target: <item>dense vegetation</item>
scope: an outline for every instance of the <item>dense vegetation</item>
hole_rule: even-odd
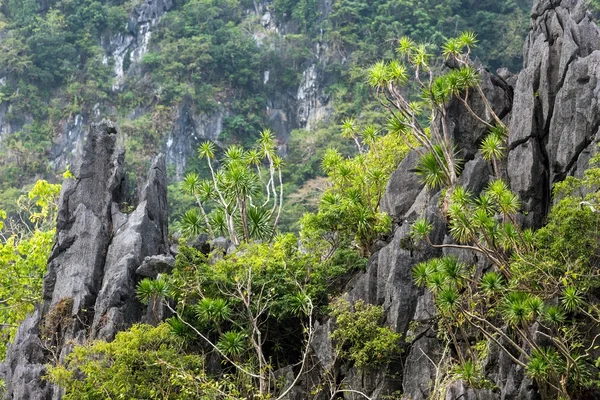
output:
[[[8,40],[0,66],[9,74],[0,99],[11,104],[6,118],[20,130],[3,141],[1,214],[0,271],[0,322],[3,334],[1,352],[19,322],[39,299],[44,266],[50,247],[58,186],[40,180],[25,197],[19,191],[29,178],[51,173],[44,157],[61,122],[70,115],[86,112],[98,102],[105,111],[117,106],[127,145],[138,157],[129,159],[135,177],[167,133],[178,104],[190,102],[194,111],[206,114],[227,106],[222,149],[206,141],[180,187],[170,189],[183,216],[175,225],[182,237],[173,273],[141,281],[136,289],[139,300],[158,316],[159,308],[169,309],[173,316],[155,326],[135,325],[109,343],[98,341],[81,344],[63,361],[50,365],[50,379],[66,389],[66,398],[283,398],[309,368],[309,347],[314,337],[315,321],[331,317],[338,322],[332,333],[336,363],[361,369],[384,366],[401,356],[401,336],[383,324],[383,308],[358,301],[352,304],[341,294],[350,276],[363,268],[376,240],[390,232],[391,220],[379,208],[388,177],[411,148],[420,155],[416,172],[431,191],[440,191],[440,212],[446,219],[454,244],[431,242],[432,223],[421,217],[412,226],[413,249],[443,246],[480,253],[486,266],[469,266],[454,256],[432,259],[413,267],[414,283],[431,291],[438,312],[436,325],[446,358],[433,391],[443,390],[443,380],[461,379],[473,388],[492,388],[481,366],[490,348],[495,346],[529,374],[546,398],[572,398],[599,386],[597,360],[586,327],[600,321],[596,296],[600,283],[595,272],[598,255],[600,161],[596,157],[582,179],[569,178],[555,187],[555,202],[546,226],[535,232],[519,228],[519,200],[501,179],[499,166],[506,150],[507,127],[492,111],[489,122],[476,115],[490,130],[479,148],[497,176],[482,193],[470,193],[458,184],[462,161],[446,125],[448,103],[455,98],[467,108],[466,92],[486,103],[472,59],[477,56],[494,65],[519,63],[519,29],[527,4],[510,1],[500,5],[490,2],[334,1],[330,15],[324,16],[314,0],[272,2],[275,15],[295,33],[281,36],[265,31],[252,13],[242,11],[253,5],[233,0],[182,0],[159,23],[150,50],[114,92],[111,65],[104,65],[98,38],[122,30],[134,2],[82,0],[50,1],[48,10],[40,10],[37,1],[7,1],[1,9]],[[265,128],[264,104],[274,88],[295,91],[314,42],[322,41],[335,109],[333,123],[312,133],[293,131],[287,161],[277,155],[274,136]],[[186,242],[199,234],[228,237],[236,248],[203,253]],[[330,369],[312,394],[328,391],[331,398],[351,388]],[[325,190],[310,204],[283,203],[290,193],[306,191],[310,182]],[[447,38],[465,27],[480,31],[478,38],[470,32]],[[407,38],[391,41],[406,34],[427,40],[420,45]],[[431,57],[433,45],[441,45],[441,56]],[[505,38],[500,47],[491,44],[498,34]],[[136,119],[127,119],[133,110],[145,110]],[[129,53],[124,60],[125,69],[135,61]],[[271,70],[269,82],[264,84],[262,72]],[[455,68],[440,69],[444,59]],[[367,78],[358,69],[368,63]],[[534,338],[529,327],[540,326]]]
[[[428,237],[434,225],[421,217],[412,226],[414,246],[450,247],[479,253],[487,260],[484,266],[469,266],[453,255],[425,261],[412,269],[415,283],[431,291],[437,308],[437,331],[446,348],[433,392],[445,397],[444,383],[458,378],[474,388],[493,388],[494,383],[485,376],[482,365],[491,347],[496,347],[533,378],[544,398],[573,398],[599,386],[597,360],[589,351],[596,344],[585,328],[600,320],[600,310],[594,296],[599,281],[594,269],[598,252],[597,192],[600,188],[598,157],[582,179],[570,178],[555,187],[556,202],[545,227],[536,232],[521,229],[516,220],[520,202],[498,175],[481,194],[472,194],[459,185],[460,157],[444,121],[450,99],[458,99],[472,112],[463,96],[470,90],[487,103],[469,55],[478,40],[469,31],[443,43],[443,56],[457,66],[437,75],[429,65],[431,60],[425,47],[403,37],[397,49],[400,60],[375,62],[368,71],[368,82],[387,103],[389,116],[388,133],[380,138],[372,125],[359,130],[352,119],[344,122],[343,135],[356,142],[357,154],[347,159],[334,150],[326,151],[322,166],[329,176],[330,188],[323,196],[317,212],[303,217],[301,238],[288,234],[259,244],[248,235],[239,236],[241,245],[227,256],[220,250],[207,256],[182,243],[173,275],[140,282],[137,296],[153,308],[163,305],[171,309],[175,316],[165,322],[172,335],[183,339],[181,350],[188,357],[205,355],[186,368],[174,354],[166,354],[158,370],[155,363],[145,362],[141,373],[150,376],[162,371],[162,388],[169,388],[168,398],[186,398],[201,393],[208,398],[282,398],[304,373],[316,319],[328,312],[338,323],[332,334],[338,359],[357,368],[371,368],[388,363],[399,354],[401,336],[380,325],[384,312],[378,307],[336,297],[346,274],[357,268],[379,234],[389,229],[389,221],[377,211],[382,186],[399,160],[391,155],[401,153],[394,146],[413,148],[420,156],[416,171],[429,190],[443,190],[439,205],[455,243],[437,244]],[[99,380],[94,372],[105,362],[115,373],[130,374],[137,360],[153,360],[157,344],[134,348],[134,361],[120,355],[129,346],[149,339],[146,327],[136,327],[109,346],[98,341],[78,348],[65,363],[52,368],[52,379],[67,388],[67,395],[103,396],[107,391],[116,396],[136,397],[140,389],[135,382],[110,388],[113,374]],[[499,176],[498,164],[504,156],[507,127],[490,111],[489,134],[481,143],[481,151]],[[353,389],[339,382],[335,370],[325,370],[313,393],[328,390],[332,396]],[[409,83],[411,74],[422,93],[420,100],[407,101],[399,88]],[[277,369],[296,361],[298,368],[285,379],[278,379]],[[222,361],[220,368],[198,367],[214,354]],[[237,160],[251,166],[249,156],[240,151]],[[234,191],[237,195],[249,200],[253,193]],[[234,147],[225,166],[236,161]],[[210,158],[208,145],[200,153]],[[207,185],[219,188],[218,178]],[[423,120],[436,121],[428,126],[420,125]],[[143,388],[155,396],[159,389]],[[88,371],[83,380],[76,371]],[[175,339],[167,335],[164,343]]]
[[[285,102],[295,95],[304,69],[316,60],[325,75],[334,111],[333,124],[340,124],[346,117],[359,116],[369,124],[376,116],[371,111],[376,105],[369,96],[367,87],[357,71],[374,59],[392,56],[395,39],[403,35],[417,36],[437,45],[460,30],[471,29],[478,31],[481,43],[477,56],[493,67],[507,65],[514,70],[519,69],[521,41],[526,27],[529,0],[496,3],[466,1],[416,2],[404,0],[380,0],[371,2],[335,1],[329,14],[314,0],[294,2],[278,0],[271,3],[272,14],[282,23],[282,34],[264,28],[254,13],[254,3],[240,0],[179,0],[153,30],[149,51],[142,56],[128,53],[123,56],[124,77],[114,77],[115,60],[104,58],[112,38],[127,31],[129,13],[139,4],[139,0],[55,0],[42,2],[9,0],[0,6],[0,28],[6,32],[1,50],[0,75],[6,77],[0,91],[0,105],[7,107],[3,122],[11,125],[12,135],[3,138],[0,153],[0,206],[12,215],[16,199],[38,178],[56,180],[57,167],[48,161],[58,137],[66,135],[65,124],[81,114],[92,120],[96,113],[118,119],[125,136],[132,181],[143,176],[150,158],[165,142],[180,106],[187,105],[197,114],[225,111],[221,139],[225,143],[252,144],[267,123],[265,109],[268,102]],[[283,172],[288,193],[302,189],[306,182],[320,174],[317,165],[324,149],[320,144],[333,140],[336,129],[333,125],[311,135],[299,131],[294,133],[290,142],[290,162]],[[192,202],[172,187],[170,193],[173,218],[186,210]],[[305,207],[286,203],[283,227],[298,230],[293,224]],[[314,150],[306,152],[314,138],[318,138]],[[199,163],[189,160],[189,169],[194,171]],[[264,83],[265,71],[269,71],[269,80]],[[504,37],[500,46],[496,37]],[[303,189],[315,186],[314,181]]]
[[[0,357],[4,357],[7,344],[12,341],[18,325],[41,299],[42,279],[46,271],[46,264],[54,239],[58,197],[61,186],[43,181],[38,181],[28,194],[19,198],[17,206],[20,220],[8,219],[6,213],[0,209],[0,326],[2,330],[0,337]]]
[[[263,132],[256,149],[246,151],[235,145],[226,150],[219,171],[212,167],[213,147],[208,141],[198,151],[208,163],[212,178],[201,182],[196,174],[189,174],[182,183],[182,189],[197,198],[196,211],[186,213],[178,225],[184,237],[194,238],[201,231],[213,238],[220,233],[239,246],[233,251],[217,247],[211,254],[205,254],[181,240],[173,274],[140,281],[137,290],[138,298],[158,316],[160,307],[169,309],[174,315],[154,329],[139,325],[119,335],[113,343],[93,342],[77,348],[67,360],[51,367],[51,379],[67,389],[67,398],[113,396],[185,399],[190,398],[283,398],[308,369],[309,349],[313,339],[316,320],[329,314],[329,301],[337,296],[350,276],[365,267],[365,259],[378,235],[389,232],[391,221],[378,208],[389,175],[408,150],[397,134],[382,135],[371,126],[358,132],[349,120],[346,134],[359,144],[359,154],[347,158],[331,149],[322,162],[333,184],[322,200],[317,214],[306,214],[301,237],[291,234],[277,234],[277,210],[282,204],[281,185],[274,182],[281,175],[269,132]],[[338,358],[364,368],[385,363],[400,350],[400,335],[381,325],[384,309],[370,305],[352,305],[340,299],[332,314],[341,321],[336,334]],[[291,385],[278,370],[297,362],[298,369]],[[150,379],[157,375],[162,376],[152,384],[138,385],[138,379]],[[220,362],[218,367],[208,365],[215,356]],[[129,376],[119,386],[121,373]],[[214,203],[210,213],[206,205],[210,202]],[[253,212],[266,217],[255,219]],[[77,371],[86,371],[83,380]],[[368,326],[369,336],[361,335]]]

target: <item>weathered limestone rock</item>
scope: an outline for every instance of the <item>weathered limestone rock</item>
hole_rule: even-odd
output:
[[[92,325],[92,336],[107,340],[112,340],[118,331],[126,329],[134,321],[139,321],[141,317],[141,311],[139,303],[135,297],[136,271],[143,262],[149,255],[168,253],[167,242],[167,231],[166,166],[164,156],[161,155],[155,159],[151,167],[147,183],[142,193],[140,202],[134,211],[127,215],[121,213],[113,201],[112,206],[112,213],[113,221],[122,220],[120,225],[113,224],[112,240],[107,252],[102,285],[95,304],[95,313]]]
[[[508,159],[500,167],[500,174],[509,178],[510,187],[520,196],[525,211],[522,220],[525,225],[539,226],[548,211],[552,184],[570,175],[581,175],[600,140],[600,32],[585,9],[583,0],[536,0],[532,10],[532,25],[525,47],[525,67],[516,77],[504,70],[499,72],[500,78],[482,71],[482,88],[495,114],[510,126]],[[410,342],[403,357],[403,369],[394,373],[403,375],[401,389],[405,400],[425,400],[434,388],[447,399],[540,399],[534,382],[525,375],[524,371],[496,346],[490,346],[484,368],[487,378],[498,388],[493,390],[472,389],[463,381],[441,382],[437,369],[445,350],[431,322],[437,313],[431,297],[414,287],[409,272],[417,261],[437,255],[431,248],[421,255],[408,236],[408,224],[418,215],[424,215],[434,222],[435,243],[452,243],[452,238],[446,235],[443,219],[434,212],[437,200],[426,192],[413,172],[419,156],[414,152],[408,155],[391,177],[381,207],[391,214],[397,226],[391,242],[373,255],[365,272],[353,280],[348,288],[351,301],[362,299],[385,307],[387,324],[405,335]],[[448,125],[466,161],[459,182],[475,194],[484,189],[494,172],[477,150],[488,129],[468,114],[459,100],[450,104]],[[392,371],[381,371],[374,377],[363,376],[362,383],[355,370],[344,372],[346,380],[369,395],[382,394],[380,390],[386,383],[385,375]],[[490,266],[484,258],[465,250],[444,249],[443,254],[457,256],[466,262],[476,265],[477,275]],[[471,108],[491,123],[492,116],[475,94],[470,97]],[[314,345],[315,350],[324,346]],[[318,356],[325,363],[326,357]]]
[[[354,389],[359,390],[374,398],[380,398],[400,390],[404,393],[406,399],[420,400],[428,397],[436,371],[430,360],[439,360],[443,349],[431,324],[436,312],[431,296],[415,286],[411,271],[415,264],[444,254],[443,250],[415,243],[410,236],[410,223],[420,216],[424,216],[435,226],[430,238],[435,243],[444,243],[446,235],[446,222],[439,209],[440,194],[426,190],[414,170],[419,158],[418,151],[411,151],[400,164],[389,180],[382,201],[382,209],[391,215],[395,223],[395,231],[391,240],[372,255],[366,271],[353,279],[347,287],[349,300],[353,302],[361,299],[384,307],[386,324],[409,339],[405,351],[403,371],[398,371],[396,365],[382,368],[374,373],[360,372],[351,369],[343,373],[345,381]],[[449,130],[462,150],[462,157],[467,161],[459,182],[474,193],[479,193],[487,185],[493,172],[489,164],[483,160],[478,150],[479,144],[488,131],[488,127],[473,117],[459,100],[455,100],[450,104]],[[502,79],[482,70],[482,89],[492,109],[498,118],[508,118],[512,105],[512,87]],[[493,116],[480,99],[477,93],[469,99],[471,108],[489,122],[493,123]],[[331,358],[319,353],[332,346],[320,341],[325,340],[321,331],[313,347],[323,367],[331,364]],[[327,325],[320,326],[321,330],[332,328]],[[410,326],[416,322],[417,327]]]
[[[539,227],[549,204],[552,184],[580,171],[586,165],[578,160],[585,151],[585,161],[589,160],[589,153],[596,150],[589,145],[597,143],[598,130],[600,119],[598,102],[600,69],[598,65],[600,60],[600,31],[586,11],[584,1],[566,0],[537,0],[532,8],[532,24],[524,49],[524,68],[520,73],[516,84],[512,118],[510,124],[508,171],[511,187],[521,196],[528,214],[525,223]]]
[[[117,332],[140,320],[145,310],[135,297],[135,286],[138,278],[134,273],[145,257],[168,252],[167,232],[166,169],[163,155],[157,157],[151,167],[148,182],[142,192],[140,202],[130,215],[120,212],[120,205],[128,200],[125,186],[123,165],[124,151],[117,146],[117,129],[112,122],[106,120],[92,125],[88,134],[81,163],[72,169],[76,178],[67,180],[63,185],[59,202],[55,243],[48,261],[48,270],[44,279],[43,302],[21,325],[1,370],[6,383],[5,398],[10,399],[60,399],[61,391],[43,379],[46,364],[63,359],[70,351],[73,345],[92,338],[112,339]]]
[[[407,212],[413,204],[417,196],[423,189],[424,185],[415,172],[416,167],[419,159],[419,155],[417,151],[413,150],[403,159],[398,167],[392,174],[387,184],[385,193],[383,194],[381,209],[385,212],[397,219],[398,222],[405,218]]]
[[[160,255],[146,257],[143,262],[136,270],[136,274],[146,277],[155,278],[160,274],[168,273],[172,271],[175,262],[175,258],[171,255],[160,254]]]

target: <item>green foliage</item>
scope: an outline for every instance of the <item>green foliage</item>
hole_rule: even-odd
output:
[[[6,221],[7,214],[0,209],[0,298],[2,302],[0,309],[0,358],[4,357],[6,346],[13,338],[19,324],[29,313],[33,312],[34,305],[41,300],[43,276],[46,270],[46,262],[54,242],[54,224],[60,185],[55,185],[39,180],[27,196],[21,196],[18,201],[18,209],[24,219],[29,219],[31,227],[18,223],[10,216]]]
[[[391,133],[382,136],[374,126],[366,126],[360,131],[353,120],[346,120],[342,127],[342,134],[346,137],[353,139],[357,146],[358,154],[353,157],[346,158],[336,149],[330,148],[323,154],[322,167],[327,174],[331,186],[323,193],[317,213],[306,213],[301,221],[303,238],[307,240],[307,245],[320,248],[324,252],[327,247],[331,255],[338,248],[352,243],[359,251],[362,256],[370,254],[370,248],[379,235],[387,233],[391,222],[388,216],[379,209],[387,180],[400,161],[408,153],[408,147],[398,135]]]
[[[517,351],[524,361],[512,358],[514,362],[526,368],[528,375],[535,379],[546,396],[572,396],[598,385],[591,377],[599,372],[592,365],[591,355],[580,350],[594,345],[583,327],[598,322],[600,308],[594,295],[600,283],[593,269],[600,251],[597,233],[600,224],[596,210],[600,172],[596,157],[582,179],[571,177],[555,186],[556,202],[549,215],[547,225],[534,233],[521,230],[514,220],[514,215],[518,209],[518,200],[500,179],[492,182],[477,198],[458,186],[454,191],[448,209],[449,229],[458,247],[476,251],[484,255],[493,267],[479,278],[472,278],[465,267],[458,268],[456,263],[445,266],[447,258],[430,260],[413,267],[413,277],[417,285],[426,287],[433,293],[440,318],[440,324],[457,349],[467,326],[474,328],[486,339],[495,341],[504,352]],[[478,375],[472,367],[480,362],[471,351],[459,350],[460,363],[458,376],[476,387],[481,384],[476,380]],[[530,337],[529,328],[535,322],[544,327],[544,336],[552,346],[544,347]],[[413,227],[413,237],[427,239],[431,225],[421,219]],[[504,340],[503,344],[491,338],[497,335]]]
[[[520,57],[520,41],[526,25],[525,7],[512,1],[500,6],[487,2],[474,4],[470,1],[416,2],[405,0],[379,0],[369,6],[355,1],[335,1],[329,13],[324,13],[315,0],[276,0],[271,7],[277,22],[289,25],[288,34],[280,35],[263,27],[255,14],[246,12],[253,4],[236,0],[179,0],[152,30],[151,44],[140,63],[127,53],[123,61],[125,80],[114,93],[113,60],[106,61],[100,42],[126,29],[129,14],[139,3],[135,1],[66,0],[46,2],[6,0],[0,25],[5,30],[0,67],[7,79],[0,89],[0,102],[11,104],[6,118],[18,128],[25,124],[48,125],[43,140],[28,140],[18,136],[11,147],[2,146],[1,180],[12,188],[41,177],[49,179],[52,173],[46,162],[52,135],[64,130],[64,121],[78,114],[91,114],[92,107],[126,120],[144,110],[151,114],[156,107],[168,107],[175,111],[183,104],[196,114],[224,113],[221,139],[228,143],[249,143],[268,122],[267,99],[273,100],[272,93],[296,93],[303,72],[313,61],[316,47],[320,49],[319,58],[328,60],[327,65],[319,66],[328,77],[327,95],[337,121],[354,114],[368,123],[379,105],[370,98],[368,86],[359,72],[365,60],[386,59],[392,55],[394,38],[413,33],[437,45],[449,34],[463,28],[480,32],[480,59],[494,59],[494,67],[500,66],[499,57],[516,66]],[[165,130],[156,136],[148,129],[127,133],[128,164],[134,166],[133,176],[144,176],[139,171],[164,138]],[[316,163],[293,166],[292,173],[316,175]],[[285,205],[286,209],[300,216],[304,205]],[[294,217],[285,217],[285,229],[292,229]],[[495,41],[499,31],[504,40],[500,47]],[[302,187],[304,179],[293,184]],[[325,141],[335,136],[330,131]]]
[[[298,248],[297,240],[293,235],[277,236],[272,243],[254,243],[241,245],[235,253],[210,264],[196,250],[183,245],[181,255],[177,258],[175,271],[168,281],[174,292],[169,295],[185,304],[192,305],[195,315],[202,321],[217,324],[243,320],[244,311],[241,299],[229,298],[226,293],[235,293],[239,284],[249,284],[264,292],[262,301],[269,301],[269,315],[277,319],[294,318],[302,314],[297,313],[292,299],[302,289],[309,293],[311,298],[317,298],[324,289],[323,278],[310,270],[315,259],[314,255],[302,254]],[[198,286],[202,288],[201,294],[197,291]]]
[[[49,171],[49,166],[48,162],[45,158],[46,151],[50,148],[52,135],[51,127],[47,124],[41,124],[34,123],[25,125],[22,130],[11,135],[2,141],[2,147],[0,150],[1,159],[0,180],[7,186],[3,186],[4,190],[11,187],[21,187],[24,177],[33,175],[41,171]]]
[[[247,335],[242,332],[233,331],[229,331],[224,333],[219,339],[217,343],[217,348],[227,356],[238,356],[242,354],[247,348]]]
[[[273,373],[275,368],[287,364],[304,351],[307,338],[301,325],[308,322],[307,331],[312,332],[313,298],[317,302],[327,298],[328,269],[315,268],[318,256],[300,252],[296,236],[291,235],[277,236],[272,243],[246,243],[239,246],[235,252],[224,256],[218,250],[208,259],[201,253],[181,242],[173,274],[156,280],[142,280],[137,287],[138,296],[144,303],[162,297],[167,298],[174,306],[175,316],[168,321],[168,329],[191,345],[207,348],[207,351],[217,351],[225,365],[223,371],[213,378],[227,395],[236,398],[276,392],[280,389],[277,384],[271,388],[266,382],[274,382]],[[203,147],[206,154],[211,154],[211,147],[207,145]]]
[[[339,298],[333,305],[332,315],[336,321],[336,328],[331,334],[331,339],[335,341],[337,355],[352,362],[355,366],[362,369],[369,368],[376,368],[389,362],[400,350],[399,346],[401,335],[395,332],[389,327],[381,326],[384,314],[383,307],[367,304],[360,300],[352,305],[345,299]]]
[[[215,399],[218,393],[219,383],[212,381],[206,376],[204,358],[200,355],[191,354],[185,351],[185,346],[182,339],[171,334],[169,324],[162,324],[156,327],[145,325],[135,325],[127,331],[118,333],[114,341],[110,342],[97,341],[83,346],[78,346],[68,355],[63,363],[50,368],[49,377],[52,382],[58,384],[65,389],[65,399],[79,399],[83,398],[96,399],[112,398],[165,399]]]
[[[455,378],[463,380],[466,383],[471,387],[477,389],[482,389],[489,388],[492,386],[491,384],[484,375],[482,369],[480,365],[472,360],[466,360],[462,363],[457,365],[453,368],[452,372]]]
[[[226,149],[220,162],[221,167],[215,171],[212,161],[215,157],[215,145],[211,142],[204,142],[198,150],[199,157],[206,160],[210,173],[210,179],[203,181],[197,173],[188,173],[180,186],[183,192],[195,197],[198,208],[186,211],[178,225],[181,232],[188,237],[203,231],[208,233],[211,238],[215,238],[215,231],[226,230],[233,243],[238,244],[242,241],[248,242],[252,239],[270,241],[277,230],[283,203],[282,159],[275,152],[275,137],[271,131],[265,129],[252,150],[244,150],[241,146],[233,145]],[[213,207],[212,218],[207,214],[206,207]],[[220,229],[223,221],[226,229]]]

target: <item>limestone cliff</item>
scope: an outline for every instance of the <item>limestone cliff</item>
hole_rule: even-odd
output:
[[[128,204],[130,196],[124,184],[124,152],[117,144],[117,130],[111,121],[104,120],[98,124],[93,124],[86,138],[81,164],[72,169],[76,178],[64,182],[60,198],[55,242],[48,263],[48,270],[44,279],[43,302],[30,317],[23,322],[8,352],[2,371],[7,384],[6,399],[57,399],[61,397],[60,391],[42,379],[48,361],[63,359],[73,345],[89,338],[113,339],[117,331],[125,329],[143,317],[145,309],[135,298],[136,271],[146,257],[168,252],[166,202],[166,169],[164,156],[160,155],[154,160],[149,173],[149,179],[140,196],[140,202],[134,207]]]
[[[302,70],[302,76],[295,93],[273,92],[267,96],[264,106],[265,121],[278,137],[282,146],[280,150],[284,153],[289,135],[293,129],[315,127],[320,121],[327,121],[333,112],[329,96],[325,94],[327,75],[324,71],[323,48],[319,47],[314,51],[314,56]],[[173,0],[144,0],[135,7],[129,16],[126,32],[102,38],[101,45],[104,51],[104,64],[113,66],[114,83],[112,89],[114,97],[122,93],[127,75],[143,76],[141,64],[142,58],[151,48],[153,34],[162,18],[177,5]],[[171,123],[168,130],[156,145],[165,153],[167,165],[173,166],[176,179],[181,181],[190,157],[194,157],[197,148],[205,139],[219,143],[223,128],[224,118],[232,116],[226,98],[215,110],[208,112],[198,112],[191,99],[187,98],[171,107]],[[59,122],[60,132],[54,139],[51,158],[55,171],[64,170],[66,166],[82,156],[81,142],[84,136],[86,126],[107,115],[117,117],[118,113],[109,102],[99,102],[91,109],[84,109]],[[266,35],[279,36],[296,33],[297,27],[276,20],[270,2],[255,2],[255,6],[247,10],[247,14],[255,14],[265,31],[254,35],[254,39],[259,45]],[[0,131],[9,134],[20,130],[22,126],[11,126],[4,118],[8,107],[4,102],[0,107]],[[138,106],[127,118],[133,120],[152,111],[154,104]],[[325,1],[318,1],[323,19],[332,5]],[[267,64],[263,80],[264,86],[269,82],[270,70],[280,66]]]
[[[600,119],[598,100],[600,92],[600,31],[585,8],[583,0],[536,0],[531,11],[531,27],[524,48],[524,69],[517,75],[512,75],[505,70],[499,70],[497,75],[482,70],[482,88],[495,113],[508,125],[510,131],[508,156],[501,168],[511,187],[522,198],[524,211],[521,221],[528,226],[541,227],[551,204],[551,185],[570,175],[581,175],[598,146]],[[427,192],[413,171],[417,160],[416,153],[410,153],[391,176],[383,202],[383,209],[393,216],[395,224],[394,233],[387,243],[379,243],[380,249],[371,256],[366,272],[354,278],[347,288],[350,300],[362,299],[385,307],[386,323],[408,339],[400,362],[380,371],[360,371],[333,364],[332,345],[326,332],[332,328],[331,320],[320,326],[314,348],[320,367],[326,370],[332,367],[338,374],[337,379],[375,399],[401,392],[403,400],[425,400],[432,394],[439,361],[444,350],[432,323],[436,311],[431,295],[416,287],[411,276],[411,268],[422,260],[444,254],[452,254],[481,268],[486,264],[473,253],[446,249],[421,249],[410,247],[409,224],[420,214],[434,222],[433,242],[450,243],[452,239],[446,234],[445,220],[439,213],[437,205],[439,194]],[[540,396],[533,381],[501,351],[492,346],[484,365],[485,373],[497,390],[473,390],[461,381],[447,382],[446,399],[513,399],[536,399]],[[450,105],[450,117],[454,139],[461,149],[466,163],[459,182],[473,193],[481,192],[493,173],[477,149],[487,129],[473,118],[458,101]],[[493,121],[481,102],[471,98],[471,108]],[[344,398],[351,399],[359,397],[349,392]]]

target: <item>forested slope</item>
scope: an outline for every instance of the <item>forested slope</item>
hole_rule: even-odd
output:
[[[1,6],[2,40],[0,116],[2,161],[0,207],[14,214],[16,199],[35,178],[55,179],[80,154],[83,126],[107,115],[118,121],[128,153],[128,163],[133,166],[130,176],[143,175],[151,156],[158,150],[166,152],[172,181],[181,179],[187,171],[196,167],[194,152],[204,138],[224,143],[252,143],[265,126],[275,130],[281,152],[290,154],[289,192],[317,174],[320,151],[333,137],[338,125],[346,117],[378,118],[368,113],[373,107],[369,91],[358,71],[372,62],[393,55],[394,40],[406,34],[438,46],[447,37],[467,29],[477,32],[481,44],[474,54],[493,69],[504,65],[516,71],[521,65],[521,43],[526,27],[530,2],[418,1],[341,1],[259,2],[224,0],[99,1],[95,0],[7,1]],[[174,188],[170,196],[173,207],[172,220],[189,205],[189,199],[180,199]],[[292,130],[307,127],[313,134],[297,133],[289,140]],[[321,120],[330,130],[315,134]]]

